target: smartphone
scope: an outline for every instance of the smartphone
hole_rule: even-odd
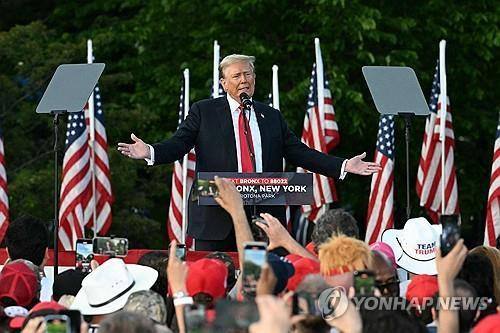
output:
[[[253,323],[259,321],[259,314],[257,306],[254,301],[246,301],[242,302],[225,299],[220,299],[215,305],[215,311],[216,315],[214,324],[215,328],[220,331],[245,330]]]
[[[458,215],[440,215],[440,222],[442,226],[442,232],[440,236],[440,245],[441,255],[444,256],[448,254],[453,248],[460,238],[460,223]]]
[[[295,292],[292,296],[292,314],[294,315],[303,314],[307,314],[315,316],[321,316],[321,309],[316,305],[319,298],[319,295],[303,291],[304,292]]]
[[[95,237],[93,240],[93,253],[100,255],[121,256],[126,256],[128,252],[128,239],[124,238],[102,237]]]
[[[70,325],[70,329],[69,333],[79,333],[82,320],[82,316],[79,310],[60,310],[58,314],[65,315],[69,318]]]
[[[77,239],[76,243],[75,258],[75,268],[80,269],[84,272],[87,273],[91,271],[91,267],[90,265],[91,261],[94,257],[92,239]]]
[[[199,304],[192,304],[194,305],[184,306],[184,318],[187,332],[191,332],[195,333],[199,332],[203,332],[205,327],[207,326],[207,320],[206,309],[203,305]]]
[[[176,248],[175,253],[176,257],[183,261],[185,261],[186,257],[186,245],[184,244],[176,244]]]
[[[219,192],[217,186],[213,180],[201,179],[197,179],[196,182],[196,186],[193,187],[193,191],[192,200],[198,200],[199,197],[204,196],[217,196]]]
[[[248,242],[244,244],[243,261],[243,291],[245,295],[251,296],[255,296],[257,283],[260,277],[262,267],[267,260],[267,244],[263,242]]]
[[[70,332],[71,328],[71,325],[69,317],[63,314],[58,314],[54,315],[47,315],[43,318],[46,324],[46,331],[44,332],[51,333],[65,333]]]
[[[354,283],[355,295],[359,296],[374,295],[375,287],[375,273],[371,271],[365,270],[360,271],[354,271],[353,275]]]

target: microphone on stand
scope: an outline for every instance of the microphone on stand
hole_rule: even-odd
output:
[[[250,111],[253,104],[253,103],[250,97],[247,93],[243,92],[239,96],[242,103],[242,104],[246,110]]]
[[[245,120],[244,123],[245,131],[245,135],[247,135],[249,128],[249,123],[251,115],[251,108],[253,104],[253,103],[250,97],[247,93],[243,92],[242,92],[239,97],[244,108],[249,114],[248,119],[247,121],[245,116]],[[253,203],[252,208],[252,222],[255,222],[257,220],[261,221],[257,214],[256,204],[255,202],[255,198],[252,199]],[[255,170],[256,166],[256,164],[253,146],[252,147],[249,143],[248,138],[247,139],[248,149],[249,149],[252,162],[254,170]],[[251,224],[254,225],[254,223]]]

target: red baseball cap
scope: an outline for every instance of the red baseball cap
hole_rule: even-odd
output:
[[[226,281],[228,273],[228,270],[225,264],[219,260],[204,258],[191,263],[189,266],[188,274],[186,283],[188,294],[193,296],[199,293],[206,293],[213,297],[214,300],[225,296],[226,292]]]
[[[407,288],[406,297],[407,301],[412,301],[413,298],[419,306],[424,304],[424,298],[432,297],[439,291],[437,277],[429,275],[424,274],[413,277]]]
[[[318,256],[318,254],[315,250],[315,246],[316,246],[314,242],[310,241],[312,242],[308,243],[305,247],[307,251],[308,250],[311,253],[316,256]]]
[[[293,267],[294,265],[295,272],[293,276],[288,279],[287,289],[294,291],[306,276],[310,274],[318,274],[320,271],[320,266],[319,262],[309,258],[301,258],[292,262]]]
[[[305,258],[301,256],[296,254],[289,254],[285,257],[290,263],[294,264],[293,263],[299,260]]]
[[[40,312],[40,315],[45,315],[58,312],[61,310],[65,310],[66,308],[54,301],[47,302],[42,302],[35,305],[29,312],[28,317],[16,317],[12,319],[9,323],[9,327],[12,329],[20,329],[23,327],[25,320],[29,320],[37,316],[37,312]]]
[[[25,307],[31,304],[36,299],[39,288],[39,283],[36,275],[30,267],[21,262],[14,262],[6,265],[0,273],[0,298],[7,297],[15,301],[17,305]]]
[[[492,314],[487,316],[480,321],[478,323],[473,329],[472,332],[475,333],[500,333],[500,313],[495,313],[497,314]]]

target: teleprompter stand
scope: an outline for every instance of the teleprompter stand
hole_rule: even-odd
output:
[[[67,112],[72,113],[82,111],[86,104],[105,67],[104,63],[94,63],[92,64],[63,64],[58,66],[45,91],[43,96],[36,109],[36,113],[44,113],[53,115],[54,137],[54,144],[53,148],[54,154],[54,218],[53,222],[54,230],[54,278],[58,273],[58,236],[59,228],[58,209],[59,203],[58,158],[58,124],[60,115]]]
[[[423,94],[414,70],[409,67],[377,66],[363,66],[362,71],[368,86],[378,112],[383,115],[399,115],[405,120],[406,164],[406,216],[408,220],[411,214],[410,197],[410,172],[409,149],[411,121],[413,115],[426,116],[429,114],[429,109]]]

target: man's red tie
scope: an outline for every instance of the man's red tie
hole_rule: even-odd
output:
[[[240,149],[242,172],[255,172],[253,160],[254,158],[254,152],[252,139],[250,127],[247,119],[245,116],[244,108],[240,105],[239,109],[240,113],[238,123],[239,129]]]

